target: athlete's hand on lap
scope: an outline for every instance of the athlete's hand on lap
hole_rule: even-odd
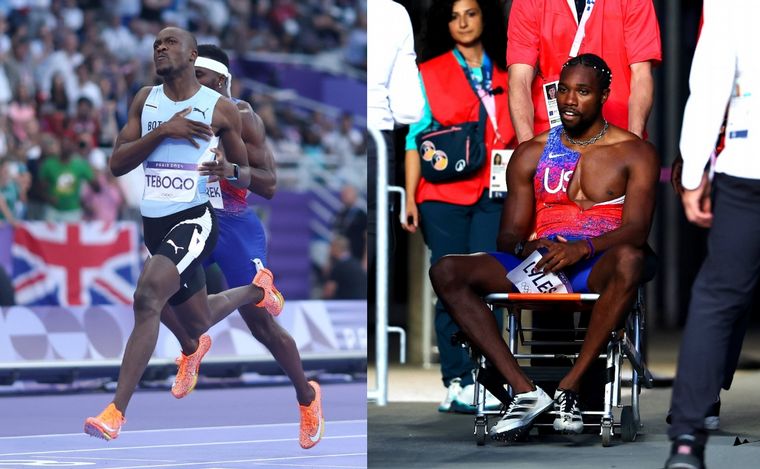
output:
[[[214,135],[211,127],[201,122],[190,120],[185,117],[193,110],[189,107],[176,113],[167,121],[159,127],[163,132],[165,136],[176,139],[187,139],[194,147],[198,148],[201,146],[194,140],[197,138],[208,140]]]
[[[525,245],[522,253],[522,257],[526,258],[539,248],[548,248],[556,243],[546,238],[539,238],[534,240],[528,241]]]
[[[556,237],[559,242],[551,243],[541,260],[536,264],[535,269],[539,271],[546,271],[556,273],[567,267],[576,263],[588,255],[588,245],[583,241],[569,242],[561,236]]]

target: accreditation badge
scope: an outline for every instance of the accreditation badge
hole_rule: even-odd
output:
[[[551,81],[553,82],[544,83],[543,88],[543,94],[549,122],[551,128],[561,125],[561,121],[557,103],[558,81]]]
[[[489,197],[494,198],[503,198],[507,192],[507,181],[506,176],[508,164],[514,150],[500,149],[502,150],[491,150],[491,166],[489,188]]]

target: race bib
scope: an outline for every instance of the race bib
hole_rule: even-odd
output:
[[[534,271],[534,267],[542,257],[541,249],[537,249],[520,264],[507,274],[507,279],[517,287],[519,293],[572,293],[572,288],[567,276],[562,272],[556,273],[538,271]]]
[[[210,139],[208,146],[196,163],[148,161],[145,166],[145,186],[143,196],[144,200],[149,200],[169,202],[191,202],[199,191],[199,182],[206,182],[200,180],[198,169],[200,163],[213,160],[215,156],[211,150],[217,147],[219,138],[215,136]]]
[[[213,182],[209,182],[207,185],[207,194],[211,203],[212,207],[216,209],[224,209],[224,201],[223,201],[221,189],[219,181],[218,180]]]

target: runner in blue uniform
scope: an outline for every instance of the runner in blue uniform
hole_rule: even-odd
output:
[[[220,232],[216,247],[205,262],[206,266],[217,262],[230,288],[248,285],[256,273],[255,259],[266,262],[266,237],[261,221],[247,203],[248,191],[268,199],[274,195],[276,183],[275,163],[272,152],[265,142],[265,129],[261,119],[246,101],[230,97],[229,59],[224,51],[214,45],[199,45],[195,66],[196,76],[200,83],[234,102],[240,114],[242,122],[242,137],[246,147],[249,167],[244,168],[227,161],[222,153],[217,158],[220,164],[209,167],[208,174],[217,178],[207,185],[208,194],[219,224]],[[313,447],[321,438],[324,428],[324,421],[321,406],[321,393],[318,383],[306,379],[295,341],[261,305],[251,303],[237,308],[254,337],[268,349],[293,383],[301,415],[300,443],[303,448]],[[165,308],[161,319],[178,339],[184,351],[178,359],[179,372],[171,393],[179,399],[193,391],[195,380],[186,380],[188,369],[195,379],[202,356],[186,356],[184,352],[198,349],[198,342],[182,327],[183,323],[170,308]],[[222,294],[209,296],[212,326],[229,315],[237,306]],[[236,186],[228,180],[243,177],[242,172],[250,172],[250,184],[246,187]],[[209,340],[205,334],[200,341]]]

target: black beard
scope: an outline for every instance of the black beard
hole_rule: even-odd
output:
[[[565,133],[570,136],[574,138],[578,138],[584,134],[595,122],[598,116],[594,116],[593,118],[589,119],[580,119],[575,125],[571,126],[567,125],[564,119],[560,116]]]

